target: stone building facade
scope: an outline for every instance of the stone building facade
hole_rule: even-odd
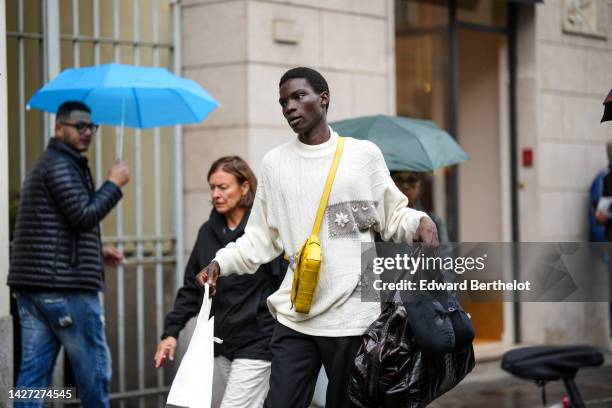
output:
[[[521,241],[588,241],[588,217],[589,187],[596,174],[607,166],[605,143],[612,139],[612,128],[609,123],[600,124],[603,109],[602,102],[612,85],[612,1],[587,1],[596,7],[597,13],[590,19],[597,28],[595,33],[585,30],[581,33],[567,31],[567,22],[571,17],[571,1],[547,1],[531,10],[525,10],[519,35],[518,94],[518,128],[519,146],[533,148],[535,160],[533,168],[521,168],[519,189]],[[608,303],[560,303],[556,304],[523,304],[523,316],[531,316],[522,320],[525,341],[537,343],[565,343],[587,341],[603,346],[610,345]]]

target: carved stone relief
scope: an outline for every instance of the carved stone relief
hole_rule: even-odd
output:
[[[598,0],[563,0],[563,31],[570,33],[581,34],[595,36],[601,36],[604,34],[599,30],[598,13]]]

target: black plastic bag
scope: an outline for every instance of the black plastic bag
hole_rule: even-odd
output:
[[[423,354],[416,341],[409,324],[404,306],[399,303],[392,303],[387,305],[383,312],[362,337],[362,344],[357,353],[349,389],[349,396],[354,403],[361,408],[418,408],[426,406],[435,399],[456,386],[474,367],[474,354],[472,344],[456,347],[452,352],[436,356],[431,356]]]

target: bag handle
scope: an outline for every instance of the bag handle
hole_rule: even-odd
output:
[[[200,324],[203,324],[209,320],[211,307],[211,300],[209,296],[210,290],[209,284],[205,282],[204,289],[204,295],[202,304],[197,320],[199,322],[203,322]]]
[[[327,178],[322,195],[312,231],[312,235],[318,236],[320,228],[324,215],[325,210],[333,183],[343,150],[344,144],[344,137],[339,136],[335,153]]]

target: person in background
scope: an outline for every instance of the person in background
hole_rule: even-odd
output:
[[[422,176],[419,172],[405,171],[392,171],[391,176],[394,182],[400,190],[408,199],[408,206],[419,211],[425,211],[419,199],[422,192]],[[440,244],[445,244],[449,242],[448,232],[444,220],[433,212],[426,212],[436,225],[438,232],[438,237]]]
[[[598,213],[597,208],[599,200],[602,196],[603,190],[603,181],[606,176],[608,176],[612,167],[612,163],[610,163],[607,168],[598,173],[591,184],[590,191],[589,222],[589,242],[606,242],[606,226],[604,224],[606,220],[602,213]],[[608,154],[610,159],[610,151]]]
[[[261,407],[268,389],[271,356],[269,345],[274,326],[274,320],[268,309],[266,302],[267,297],[277,290],[287,267],[281,257],[269,263],[264,264],[252,275],[234,275],[221,278],[217,283],[218,295],[213,297],[211,312],[215,317],[214,326],[215,336],[223,340],[223,344],[215,344],[215,363],[213,379],[213,406],[225,408],[248,407]],[[195,282],[195,275],[212,260],[218,250],[243,235],[257,187],[257,180],[247,163],[238,156],[228,156],[215,160],[207,175],[213,207],[209,219],[200,227],[197,239],[185,270],[184,285],[178,292],[173,308],[165,319],[164,331],[155,353],[155,365],[158,369],[169,359],[174,359],[178,335],[190,318],[199,313],[203,299],[203,291]]]
[[[65,102],[57,110],[54,136],[25,178],[16,220],[8,282],[16,298],[21,328],[21,362],[16,386],[40,389],[50,385],[54,365],[59,349],[63,346],[75,375],[78,395],[84,407],[108,407],[111,373],[110,358],[104,330],[104,319],[98,292],[104,289],[104,263],[114,267],[123,260],[123,254],[113,246],[101,247],[99,224],[122,197],[121,189],[129,180],[128,167],[119,160],[111,167],[107,180],[96,190],[85,155],[99,126],[92,123],[90,108],[79,102]],[[44,400],[39,400],[26,406],[43,406]]]
[[[591,200],[590,213],[594,211],[594,217],[597,222],[604,227],[604,237],[603,241],[612,242],[612,219],[608,219],[604,213],[596,209],[600,198],[605,197],[612,196],[612,165],[612,139],[606,145],[609,164],[608,169],[602,171],[594,181],[591,187]],[[604,101],[604,113],[600,123],[612,121],[612,89]],[[612,301],[609,304],[609,325],[610,335],[612,335]],[[612,255],[609,251],[607,262],[612,277]],[[612,278],[611,281],[610,293],[612,294]],[[593,202],[596,197],[598,202]]]

